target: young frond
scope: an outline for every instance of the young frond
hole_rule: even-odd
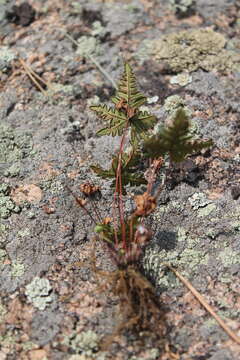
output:
[[[179,109],[176,113],[171,126],[162,128],[157,135],[152,136],[145,141],[143,148],[144,155],[147,157],[156,158],[160,156],[163,156],[168,153],[172,161],[177,163],[183,161],[187,155],[190,155],[205,148],[209,147],[213,144],[211,140],[206,141],[202,141],[194,140],[192,135],[189,133],[190,123],[187,116],[185,111],[183,109]]]
[[[118,89],[116,95],[113,97],[111,99],[116,106],[120,103],[124,103],[129,107],[135,109],[139,108],[139,107],[145,103],[146,103],[147,98],[137,89],[136,80],[135,76],[131,67],[128,63],[125,63],[124,67],[124,71],[122,76],[119,82]]]

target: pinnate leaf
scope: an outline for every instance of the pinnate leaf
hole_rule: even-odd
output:
[[[209,148],[212,144],[212,140],[204,141],[194,140],[192,135],[189,133],[190,123],[187,116],[185,111],[183,109],[179,109],[176,113],[171,126],[167,127],[162,127],[158,134],[151,137],[146,140],[143,147],[143,152],[146,157],[156,158],[164,155],[168,153],[170,158],[173,162],[180,162],[184,160],[187,155],[190,155],[205,148]]]

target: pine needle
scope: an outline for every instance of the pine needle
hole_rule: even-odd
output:
[[[48,96],[47,92],[46,92],[38,81],[42,82],[44,85],[48,87],[49,85],[30,68],[22,59],[19,59],[19,60],[22,65],[24,69],[27,74],[37,87],[42,93],[44,96]]]
[[[193,286],[189,281],[185,278],[175,269],[170,265],[168,264],[163,264],[166,266],[173,272],[176,276],[190,291],[196,298],[200,303],[212,316],[233,341],[240,345],[240,337],[237,336],[226,324],[215,312],[212,308],[206,301],[203,297]]]

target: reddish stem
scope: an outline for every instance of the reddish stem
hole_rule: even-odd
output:
[[[120,220],[121,228],[122,242],[123,248],[126,252],[127,248],[126,239],[126,226],[124,220],[124,209],[122,197],[122,178],[121,174],[122,158],[124,143],[129,122],[127,121],[125,129],[121,139],[120,148],[118,158],[118,164],[116,174],[116,185],[114,197],[115,202],[117,197],[118,204],[118,208]]]

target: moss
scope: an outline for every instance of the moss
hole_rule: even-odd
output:
[[[9,195],[10,191],[10,189],[8,185],[4,183],[3,183],[1,184],[0,185],[0,218],[4,219],[8,218],[11,214],[12,212],[17,213],[21,210],[19,206],[14,203],[11,199]]]
[[[71,348],[74,352],[78,354],[82,354],[86,356],[91,356],[98,351],[98,335],[94,332],[90,330],[87,330],[89,331],[79,333],[79,335],[77,332],[73,332],[70,336],[65,336],[63,343]]]
[[[24,274],[25,270],[25,268],[24,264],[16,262],[13,262],[12,265],[11,273],[12,277],[20,277]]]
[[[52,302],[52,297],[48,294],[50,293],[52,288],[50,284],[48,279],[43,278],[35,277],[30,284],[27,285],[26,288],[25,294],[27,295],[28,299],[34,306],[40,310],[44,310],[47,306],[48,304]]]
[[[176,73],[186,71],[190,72],[195,71],[200,68],[206,71],[218,70],[219,71],[234,71],[239,69],[240,55],[236,52],[225,49],[226,41],[225,37],[221,34],[216,32],[209,28],[203,28],[186,31],[182,31],[168,34],[159,39],[143,42],[142,49],[140,49],[140,54],[144,52],[148,54],[148,56],[161,63],[165,62],[171,71]]]

